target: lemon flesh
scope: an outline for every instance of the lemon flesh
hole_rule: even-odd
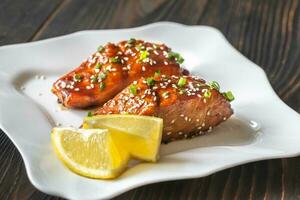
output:
[[[111,134],[108,130],[96,129],[86,129],[64,128],[54,128],[51,133],[51,140],[56,152],[62,161],[74,172],[84,176],[94,178],[109,179],[114,178],[120,175],[124,170],[127,166],[129,160],[129,156],[128,152],[123,149],[119,148],[114,141]]]
[[[87,117],[84,119],[83,128],[88,129],[93,129],[97,128],[104,129],[108,129],[112,134],[113,138],[117,145],[126,150],[130,153],[130,155],[136,158],[147,161],[156,162],[158,159],[158,153],[162,135],[163,121],[161,118],[152,117],[148,116],[130,115],[96,115],[98,116]]]

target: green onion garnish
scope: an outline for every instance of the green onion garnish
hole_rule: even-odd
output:
[[[185,94],[186,92],[186,90],[184,89],[180,89],[179,92],[179,94]]]
[[[130,44],[134,44],[136,41],[136,39],[132,38],[131,38],[127,41],[129,45]]]
[[[92,83],[98,82],[96,81],[98,80],[96,76],[94,76],[90,78]]]
[[[154,77],[159,77],[161,73],[160,72],[159,70],[154,73]]]
[[[95,69],[99,69],[103,66],[102,65],[101,63],[97,63],[95,67]]]
[[[148,86],[153,86],[155,82],[155,80],[151,77],[150,77],[146,79],[146,82]]]
[[[98,79],[101,80],[105,79],[107,75],[106,74],[106,73],[101,72],[100,74],[99,72]]]
[[[97,48],[98,52],[100,52],[105,48],[101,45]]]
[[[219,82],[213,81],[209,83],[209,86],[212,88],[217,90],[218,92],[220,89],[220,85],[217,83]]]
[[[109,59],[111,63],[116,63],[120,61],[117,57],[112,57]]]
[[[140,51],[140,56],[139,60],[143,61],[148,58],[149,54],[149,52],[147,51]]]
[[[73,80],[76,82],[78,82],[82,80],[82,75],[78,74],[76,74],[73,76]]]
[[[103,90],[105,87],[105,83],[103,82],[102,81],[99,85],[100,90]]]
[[[174,59],[180,64],[182,64],[184,61],[183,57],[178,53],[174,52],[169,52],[168,55],[169,60],[170,59]]]
[[[210,98],[211,96],[212,95],[210,90],[206,90],[204,93],[204,97],[206,98]]]
[[[170,92],[167,91],[163,93],[162,96],[164,98],[168,98],[170,93]]]
[[[180,77],[180,78],[177,84],[180,88],[181,87],[185,85],[187,81],[187,79],[183,77]]]
[[[228,101],[233,101],[235,98],[232,92],[230,91],[226,91],[228,92],[224,92],[223,95]]]
[[[130,85],[130,92],[134,95],[138,94],[137,93],[137,86],[135,85]]]
[[[109,72],[111,69],[111,65],[108,65],[104,70],[105,73]]]
[[[88,117],[92,117],[93,115],[91,111],[90,110],[87,114]]]

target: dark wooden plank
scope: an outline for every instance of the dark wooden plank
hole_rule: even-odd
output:
[[[40,27],[60,4],[61,0],[45,0],[41,1],[21,0],[0,0],[0,45],[30,41],[30,39]],[[37,190],[29,183],[21,156],[7,136],[0,130],[0,199],[28,199]]]
[[[283,100],[295,110],[300,113],[300,0],[250,0],[246,1],[230,0],[223,1],[215,0],[190,0],[186,1],[174,0],[156,0],[152,1],[144,0],[139,1],[133,0],[123,1],[111,0],[95,1],[72,0],[74,1],[65,1],[63,5],[56,7],[57,11],[51,16],[31,38],[35,40],[61,35],[84,29],[98,29],[131,27],[158,21],[173,21],[188,24],[198,24],[209,25],[219,28],[233,45],[247,57],[262,67],[266,72],[275,90]],[[281,159],[257,162],[229,169],[204,178],[160,183],[144,186],[125,193],[114,199],[295,199],[300,197],[300,157],[286,159]],[[0,133],[0,184],[5,183],[4,189],[0,188],[0,199],[54,199],[54,197],[48,196],[34,189],[28,182],[20,156],[6,136]],[[7,43],[22,39],[18,37],[6,39]],[[16,166],[14,170],[9,166]],[[0,23],[2,17],[0,13]]]
[[[29,41],[31,37],[35,34],[47,19],[55,10],[60,4],[62,0],[44,0],[40,1],[34,0],[1,0],[0,5],[0,45],[23,42]]]

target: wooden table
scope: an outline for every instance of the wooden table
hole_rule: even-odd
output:
[[[177,1],[173,0],[145,0],[141,1],[133,0],[122,1],[112,0],[75,0],[0,0],[0,45],[38,40],[88,29],[99,29],[132,27],[158,21],[172,21],[192,25],[197,24],[214,26],[221,30],[232,44],[247,57],[265,70],[273,87],[282,100],[295,110],[300,112],[300,0],[200,0]],[[268,160],[247,164],[222,171],[207,177],[195,179],[176,181],[153,184],[134,189],[117,197],[116,199],[250,199],[300,199],[300,157],[295,158]],[[16,148],[4,133],[0,131],[0,199],[56,199],[56,197],[49,196],[35,189],[28,180],[22,159]]]

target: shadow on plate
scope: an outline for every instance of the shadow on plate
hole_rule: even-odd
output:
[[[206,135],[201,136],[190,139],[183,140],[179,141],[175,141],[167,144],[161,145],[160,154],[162,156],[179,152],[185,151],[191,149],[207,147],[220,146],[236,146],[247,145],[252,143],[256,140],[259,135],[259,128],[260,128],[258,124],[252,121],[241,120],[241,119],[232,116],[229,120],[213,129],[212,133],[206,133]]]

